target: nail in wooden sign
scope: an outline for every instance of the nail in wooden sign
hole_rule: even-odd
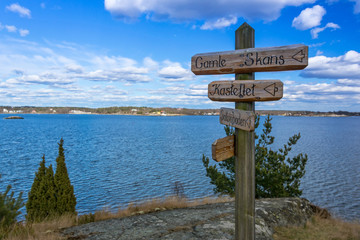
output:
[[[224,108],[220,108],[220,123],[226,125],[234,127],[242,130],[249,131],[254,131],[255,127],[255,115],[253,111],[245,111],[237,109]]]
[[[308,46],[301,44],[277,47],[261,48],[250,48],[232,51],[205,53],[194,55],[191,60],[191,69],[194,74],[199,75],[221,74],[242,73],[274,71],[297,70],[304,69],[308,64]]]
[[[224,138],[218,139],[212,144],[212,157],[215,161],[219,162],[227,159],[234,156],[235,146],[234,141],[234,135],[232,135]]]
[[[210,100],[217,101],[235,102],[250,101],[272,101],[281,99],[283,95],[283,83],[279,80],[236,80],[232,81],[217,81],[211,82],[208,86],[208,96]]]

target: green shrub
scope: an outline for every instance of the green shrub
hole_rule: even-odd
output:
[[[301,153],[291,158],[288,157],[289,153],[300,138],[300,133],[292,136],[284,146],[277,151],[272,151],[271,146],[274,142],[275,137],[270,135],[272,130],[271,118],[268,115],[263,124],[264,128],[260,137],[255,134],[255,138],[257,142],[255,146],[255,179],[256,185],[255,198],[278,197],[298,197],[303,193],[300,189],[300,179],[305,175],[305,167],[308,157]],[[209,158],[203,155],[202,161],[206,170],[206,174],[210,179],[210,183],[215,185],[214,192],[234,196],[235,190],[235,157],[232,157],[218,164],[219,170],[216,165],[209,165]],[[224,129],[227,135],[234,134],[234,130],[227,126]],[[257,128],[259,125],[260,119],[257,115],[255,126]]]
[[[0,239],[2,239],[6,234],[11,226],[16,223],[16,218],[21,212],[18,210],[24,206],[24,203],[22,197],[22,191],[19,195],[18,198],[14,198],[14,192],[10,193],[11,187],[11,185],[8,185],[4,193],[0,193]],[[1,174],[0,177],[1,179]]]

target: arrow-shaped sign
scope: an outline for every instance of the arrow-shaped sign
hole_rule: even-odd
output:
[[[276,92],[278,92],[279,89],[278,88],[276,85],[276,83],[274,83],[264,88],[264,90],[273,96],[275,96]]]
[[[236,109],[225,108],[221,108],[220,111],[220,123],[223,124],[247,131],[253,131],[255,128],[255,115],[253,111],[247,111]]]
[[[257,72],[272,71],[297,70],[305,68],[308,64],[308,46],[300,44],[286,46],[263,48],[250,48],[232,51],[205,53],[194,55],[191,60],[191,69],[194,74],[199,75],[221,74]]]
[[[302,63],[304,58],[305,58],[304,50],[300,50],[300,51],[296,53],[296,54],[292,56],[292,58],[301,63]]]
[[[244,101],[272,101],[281,99],[283,95],[283,83],[279,80],[236,80],[232,81],[217,81],[211,82],[208,86],[208,96],[211,100],[216,101],[241,102]]]

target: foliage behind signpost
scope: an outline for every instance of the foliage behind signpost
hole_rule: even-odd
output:
[[[301,153],[291,158],[288,156],[292,148],[300,138],[300,133],[290,137],[288,142],[276,152],[270,148],[274,141],[275,137],[270,135],[272,130],[271,117],[267,116],[263,125],[264,128],[260,137],[256,135],[257,142],[255,148],[255,175],[256,187],[255,198],[276,197],[298,197],[303,193],[300,189],[300,179],[305,175],[305,167],[308,157]],[[219,170],[216,165],[209,165],[209,158],[203,155],[203,163],[206,169],[207,175],[211,180],[209,181],[215,185],[214,190],[215,193],[235,195],[235,156],[219,163]],[[231,135],[235,131],[226,125],[225,130],[227,135]],[[261,122],[257,116],[255,126],[257,128]]]

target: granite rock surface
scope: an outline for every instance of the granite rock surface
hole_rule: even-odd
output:
[[[221,240],[234,239],[235,217],[235,211],[234,202],[218,203],[180,209],[161,211],[145,214],[137,215],[125,218],[113,219],[90,223],[69,228],[62,230],[61,234],[68,240],[78,240],[82,239],[91,240],[138,240],[143,239],[150,240],[154,239],[192,240],[202,239]],[[256,216],[255,221],[256,239],[260,240],[271,239],[276,226],[295,226],[303,225],[314,213],[313,207],[308,200],[297,198],[279,198],[277,199],[264,199],[256,200]]]

